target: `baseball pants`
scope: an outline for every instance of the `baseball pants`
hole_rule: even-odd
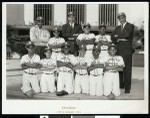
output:
[[[55,92],[56,88],[55,90],[55,79],[54,74],[47,74],[43,73],[41,77],[40,85],[41,89],[41,92]]]
[[[37,93],[40,92],[40,88],[39,83],[37,76],[38,75],[33,75],[25,73],[23,73],[22,87],[21,89],[25,94],[28,90],[29,92],[32,88],[36,94]]]
[[[89,92],[89,78],[88,74],[86,75],[82,75],[76,74],[75,79],[75,84],[74,93],[84,93],[88,94]]]
[[[107,96],[112,92],[115,96],[119,96],[120,94],[119,79],[119,73],[117,72],[106,72],[105,71],[103,80],[104,84],[104,95]]]
[[[59,72],[57,83],[57,91],[61,91],[64,90],[68,92],[69,94],[73,93],[73,73],[65,72]]]
[[[103,94],[103,75],[102,74],[97,76],[90,75],[90,95],[102,96]]]

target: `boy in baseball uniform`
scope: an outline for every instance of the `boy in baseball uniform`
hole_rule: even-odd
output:
[[[79,56],[75,58],[75,64],[74,69],[76,73],[75,78],[75,84],[74,93],[84,93],[88,94],[89,92],[89,78],[87,70],[88,59],[87,58],[85,55],[86,51],[87,50],[85,45],[80,45],[79,48]]]
[[[111,40],[111,36],[107,35],[106,34],[106,26],[105,25],[101,25],[99,28],[99,35],[96,36],[96,38],[95,42],[100,44],[101,46],[101,51],[100,55],[103,56],[108,56],[108,48],[112,41]]]
[[[57,56],[61,53],[61,47],[64,42],[65,44],[65,42],[64,38],[63,38],[59,36],[60,34],[60,27],[56,26],[57,27],[54,27],[53,31],[54,37],[50,38],[48,42],[48,46],[51,48],[52,48],[53,55],[56,57],[57,60]]]
[[[124,63],[123,58],[121,56],[117,56],[116,54],[117,50],[117,46],[113,44],[109,46],[108,51],[109,55],[106,59],[105,65],[104,68],[104,94],[106,97],[107,95],[109,99],[116,99],[114,98],[120,95],[119,80],[119,75],[118,71],[122,71],[124,66],[125,66]]]
[[[63,53],[58,56],[57,59],[57,66],[59,70],[58,80],[57,83],[57,91],[56,95],[62,95],[69,94],[73,93],[73,71],[74,73],[73,68],[73,66],[75,57],[73,55],[69,54],[70,48],[70,46],[66,41],[65,44],[62,45],[62,51]]]
[[[90,95],[99,96],[103,95],[103,70],[105,59],[104,57],[99,56],[101,52],[101,49],[99,45],[97,44],[95,44],[93,48],[92,53],[93,55],[89,61],[90,64],[89,65],[88,70],[90,74],[89,79],[90,77]]]
[[[48,47],[46,48],[45,49],[45,53],[44,53],[46,56],[46,58],[45,58],[40,61],[41,67],[41,69],[40,69],[42,72],[41,78],[40,82],[41,92],[55,92],[56,88],[55,87],[55,81],[54,72],[56,68],[56,61],[55,57],[52,57],[52,49]]]
[[[87,49],[86,53],[86,57],[91,57],[92,55],[92,51],[95,41],[95,35],[92,33],[90,33],[91,25],[88,23],[83,25],[83,29],[84,33],[79,35],[77,38],[77,45],[81,45],[82,44],[86,45]]]
[[[37,72],[39,69],[40,63],[39,65],[40,59],[39,55],[38,55],[34,53],[35,51],[35,46],[33,42],[29,41],[26,45],[26,48],[28,52],[28,54],[26,54],[23,56],[22,56],[21,60],[21,64],[23,71],[24,69],[22,84],[21,90],[29,97],[31,97],[35,94],[39,92],[40,92],[40,88],[37,76]]]

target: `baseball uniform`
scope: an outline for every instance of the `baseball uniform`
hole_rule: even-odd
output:
[[[75,93],[82,93],[80,92],[85,93],[89,93],[89,78],[88,74],[87,69],[80,69],[82,68],[74,70],[76,71],[75,82],[74,94]],[[88,59],[84,56],[85,57],[79,57],[79,56],[75,58],[75,66],[77,64],[82,65],[86,65],[88,63]]]
[[[49,45],[55,46],[60,45],[64,43],[65,43],[65,42],[64,38],[59,37],[59,38],[52,37],[54,38],[50,38],[48,42]],[[56,58],[57,60],[57,56],[61,53],[61,48],[52,48],[53,53],[52,53]]]
[[[83,33],[84,34],[80,34],[77,38],[77,42],[78,40],[81,41],[86,40],[95,39],[95,35],[92,33],[87,34]],[[85,57],[86,56],[87,57],[91,57],[92,55],[92,51],[94,44],[95,43],[91,44],[86,44],[87,49]]]
[[[57,91],[61,91],[64,90],[68,92],[70,95],[73,91],[73,70],[65,66],[60,67],[58,68],[59,70],[59,72],[57,84]],[[76,58],[72,55],[71,54],[67,55],[66,55],[62,53],[63,54],[61,54],[57,57],[57,61],[66,62],[71,62],[69,63],[74,64],[74,59]]]
[[[40,92],[40,89],[38,80],[37,75],[37,71],[40,69],[34,68],[28,68],[24,70],[22,84],[21,90],[25,93],[31,90],[32,88],[36,93]],[[29,58],[28,54],[24,55],[21,59],[21,65],[27,62],[33,63],[36,62],[34,63],[38,63],[40,62],[40,58],[39,55],[35,54],[34,54],[32,58]]]
[[[115,96],[119,96],[120,95],[119,80],[119,75],[118,71],[114,70],[108,70],[110,71],[105,71],[104,74],[104,80],[103,78],[104,86],[104,95],[107,96],[112,92]],[[123,58],[120,56],[115,56],[113,57],[109,55],[109,56],[106,57],[106,64],[107,62],[109,66],[117,65],[120,66],[124,66],[122,67],[126,66],[124,64]]]
[[[46,58],[41,60],[40,63],[42,66],[46,68],[46,69],[41,72],[43,72],[41,76],[40,86],[41,88],[41,92],[55,92],[56,88],[55,87],[55,79],[54,74],[55,68],[50,68],[48,67],[55,66],[56,66],[56,59],[53,57],[49,58],[51,59],[46,59]]]
[[[96,38],[95,42],[97,43],[103,41],[105,41],[111,43],[112,41],[111,40],[111,36],[107,35],[103,35],[105,36],[99,34],[99,35],[96,36]],[[101,45],[101,51],[100,55],[103,56],[108,56],[108,46],[106,45]]]
[[[103,95],[103,68],[96,68],[90,71],[90,78],[89,76],[90,80],[90,95],[94,95],[99,96]],[[91,63],[88,65],[92,66],[90,65],[95,65],[104,64],[105,60],[105,58],[100,56],[98,57],[100,58],[96,59],[92,56],[90,59],[89,63]]]

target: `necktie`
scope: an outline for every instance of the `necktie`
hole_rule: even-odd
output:
[[[73,30],[73,23],[71,23],[71,27]]]
[[[121,24],[121,32],[123,29],[123,24]]]

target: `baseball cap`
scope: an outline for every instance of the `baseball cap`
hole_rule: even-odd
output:
[[[83,49],[86,50],[87,50],[86,45],[82,45],[84,44],[80,45],[79,46],[79,50]]]
[[[47,46],[44,50],[45,52],[50,51],[52,52],[52,48],[48,47]]]
[[[64,42],[66,43],[62,44],[62,48],[66,47],[70,47],[70,44],[68,42]]]
[[[37,17],[36,21],[43,21],[44,20],[42,16],[38,16],[40,17]]]
[[[116,45],[112,43],[108,48],[108,50],[112,47],[116,48],[117,50],[117,46]]]
[[[28,48],[30,46],[35,47],[34,43],[30,41],[29,40],[26,44],[26,48]]]
[[[99,28],[100,30],[103,26],[106,30],[106,25],[103,24],[99,26]]]
[[[123,12],[120,12],[117,17],[118,18],[121,16],[125,16],[127,15]]]
[[[94,45],[93,50],[97,50],[101,51],[101,49],[99,45]]]
[[[87,27],[91,28],[91,25],[88,23],[84,24],[83,23],[83,28]]]
[[[55,31],[60,31],[60,27],[59,26],[55,26],[53,29],[53,33]]]
[[[74,12],[70,12],[69,11],[68,16],[73,15],[75,16]]]

